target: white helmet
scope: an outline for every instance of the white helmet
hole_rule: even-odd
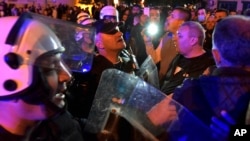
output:
[[[81,28],[76,28],[75,39],[77,41],[81,40],[83,37],[85,32],[86,33],[90,33],[92,32],[86,29],[84,30]],[[93,26],[91,25],[96,22],[96,20],[92,18],[87,18],[83,20],[78,24],[89,26]]]
[[[94,23],[95,21],[96,23],[96,20],[92,18],[87,18],[83,20],[78,24],[85,25],[90,25]]]
[[[41,23],[37,21],[28,18],[20,17],[21,18],[15,17],[5,17],[0,19],[0,23],[5,26],[0,26],[1,35],[0,38],[0,64],[2,72],[9,74],[7,75],[1,75],[0,80],[0,98],[9,97],[14,96],[23,91],[31,86],[34,80],[34,76],[33,72],[35,63],[38,58],[46,53],[51,52],[63,52],[64,50],[59,40],[55,34],[48,27]]]
[[[112,6],[105,6],[101,9],[100,14],[100,19],[105,19],[105,16],[110,16],[115,17],[117,23],[118,21],[119,23],[119,14],[116,8]]]
[[[80,12],[77,16],[77,21],[78,25],[79,23],[87,18],[90,18],[90,15],[88,13],[84,12]]]

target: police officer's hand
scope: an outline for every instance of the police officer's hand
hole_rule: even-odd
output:
[[[178,118],[178,114],[176,110],[176,106],[172,103],[172,97],[171,99],[168,95],[167,97],[153,107],[147,114],[149,118],[155,126],[162,125],[164,123],[172,121],[177,119]]]

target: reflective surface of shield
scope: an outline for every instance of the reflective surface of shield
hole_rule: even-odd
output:
[[[145,60],[140,67],[140,68],[136,73],[136,75],[143,79],[145,81],[153,86],[155,86],[157,88],[161,87],[159,85],[158,71],[157,67],[151,57],[152,56],[148,56]]]
[[[103,72],[100,83],[98,87],[91,111],[88,118],[88,124],[86,126],[85,130],[89,132],[96,133],[110,132],[115,134],[116,139],[119,140],[117,133],[123,133],[127,131],[131,131],[131,129],[127,130],[122,126],[118,126],[120,117],[122,117],[146,138],[146,140],[162,140],[158,137],[165,134],[168,138],[163,140],[178,141],[176,140],[196,141],[212,141],[210,129],[184,107],[169,97],[168,97],[159,90],[143,81],[143,80],[136,76],[112,69],[109,69]],[[123,129],[114,130],[120,127]]]
[[[80,25],[75,23],[49,17],[38,14],[28,12],[23,15],[24,16],[37,20],[43,23],[49,27],[57,36],[61,42],[62,46],[65,48],[65,52],[63,54],[63,58],[65,62],[69,67],[72,71],[79,72],[87,72],[91,70],[93,58],[94,51],[94,47],[95,29],[94,27]]]

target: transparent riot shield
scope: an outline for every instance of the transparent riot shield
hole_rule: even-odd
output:
[[[137,77],[138,76],[151,85],[156,87],[157,88],[161,87],[159,86],[159,82],[158,71],[157,67],[151,57],[152,56],[148,56],[145,60],[140,67],[140,68],[136,73]]]
[[[60,40],[62,44],[65,49],[65,51],[63,55],[63,58],[65,62],[73,72],[87,72],[91,70],[93,58],[94,50],[94,46],[95,28],[93,27],[80,25],[75,23],[53,18],[46,16],[29,12],[26,13],[21,16],[24,18],[29,18],[37,20],[43,23],[49,27],[57,36]]]
[[[103,72],[100,83],[95,96],[90,114],[88,118],[88,123],[85,128],[85,131],[101,135],[100,140],[115,140],[119,141],[123,140],[136,141],[140,140],[147,141],[167,140],[172,141],[212,141],[210,129],[198,119],[190,113],[187,109],[170,98],[157,89],[136,76],[112,69],[108,69]]]

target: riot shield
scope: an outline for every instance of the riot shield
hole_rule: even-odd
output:
[[[103,72],[88,119],[88,123],[85,128],[85,131],[97,134],[99,133],[107,135],[105,136],[101,136],[101,140],[109,140],[111,135],[112,140],[128,140],[132,141],[141,140],[147,140],[151,141],[162,140],[176,141],[180,140],[193,141],[212,141],[210,130],[210,128],[205,125],[184,107],[177,102],[173,100],[154,87],[148,84],[137,76],[129,74],[113,69],[108,69]]]
[[[157,67],[151,57],[152,56],[148,56],[145,60],[140,67],[140,68],[136,73],[137,77],[138,76],[151,85],[156,87],[157,88],[161,87],[159,86],[159,82],[158,71]]]
[[[75,23],[53,18],[46,16],[29,12],[20,15],[24,18],[29,18],[37,20],[43,23],[49,27],[57,36],[60,40],[62,44],[65,49],[65,51],[63,54],[63,58],[65,62],[69,67],[72,71],[79,72],[87,72],[91,70],[93,58],[94,50],[94,46],[95,28],[93,27],[80,25]]]

